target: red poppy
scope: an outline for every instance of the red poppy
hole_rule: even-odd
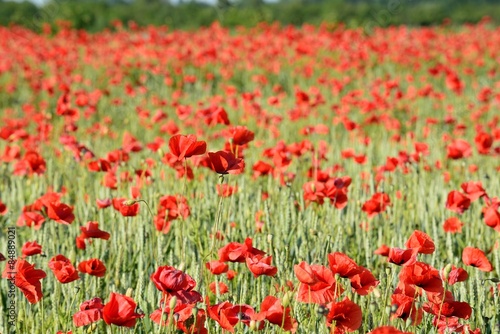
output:
[[[136,216],[139,212],[140,207],[138,202],[134,200],[126,200],[122,201],[119,210],[123,217],[131,217]]]
[[[254,133],[251,131],[245,126],[236,126],[234,127],[233,127],[228,130],[228,134],[232,140],[232,144],[240,146],[244,145],[250,142],[254,139]]]
[[[390,249],[387,245],[383,244],[378,248],[378,249],[374,251],[374,254],[383,256],[387,257],[388,255],[389,257]]]
[[[18,161],[14,167],[13,175],[23,175],[42,174],[46,171],[46,163],[43,157],[38,153],[34,151],[27,151],[24,156],[23,159]]]
[[[218,252],[219,260],[225,262],[229,261],[230,262],[238,262],[240,263],[245,262],[247,257],[258,255],[265,255],[266,253],[258,249],[253,247],[251,238],[246,238],[244,243],[242,244],[236,242],[232,242],[221,248],[220,248]]]
[[[98,320],[102,319],[102,313],[104,306],[101,299],[96,297],[90,300],[86,301],[81,304],[78,312],[73,315],[73,324],[77,327],[85,326],[98,321]]]
[[[470,306],[467,302],[460,302],[454,301],[453,297],[450,291],[446,291],[444,297],[439,295],[434,298],[431,294],[429,302],[424,303],[423,308],[426,312],[432,314],[436,316],[447,317],[447,318],[456,317],[464,319],[469,319],[472,312],[472,308]]]
[[[475,136],[474,140],[477,149],[480,154],[489,154],[490,151],[493,144],[494,140],[493,136],[485,132],[480,132]]]
[[[234,326],[240,321],[244,323],[248,326],[255,313],[253,308],[251,306],[243,304],[241,305],[234,305],[229,302],[225,301],[216,305],[211,306],[208,303],[207,307],[207,313],[210,318],[215,321],[224,329],[234,333]]]
[[[273,296],[268,296],[261,302],[260,312],[255,315],[255,320],[260,321],[266,320],[270,323],[276,325],[280,327],[284,330],[294,333],[297,328],[297,324],[296,320],[291,317],[291,311],[290,307],[284,307],[279,299]]]
[[[196,136],[192,135],[184,135],[178,134],[171,137],[169,141],[169,147],[172,154],[176,157],[178,161],[188,158],[194,155],[203,155],[206,151],[206,141],[197,141]]]
[[[498,232],[500,232],[500,211],[499,213],[498,209],[500,206],[500,202],[497,202],[487,207],[483,210],[484,216],[483,218],[487,226],[493,228]]]
[[[226,293],[229,292],[229,289],[227,285],[223,282],[219,282],[218,284],[219,292],[221,295]],[[215,294],[217,293],[216,286],[216,282],[213,282],[209,284],[209,288],[212,293]]]
[[[300,282],[297,298],[300,302],[309,303],[324,304],[332,301],[340,295],[344,290],[336,281],[333,272],[326,267],[319,265],[310,265],[305,262],[301,262],[300,264],[294,266],[294,271],[297,278]]]
[[[8,211],[8,209],[6,205],[0,200],[0,215],[6,215]]]
[[[211,273],[215,275],[219,275],[227,272],[229,268],[227,264],[221,261],[215,260],[216,261],[211,261],[206,263],[205,265],[207,269],[209,269]]]
[[[354,275],[349,278],[350,280],[351,286],[356,293],[360,295],[367,295],[380,283],[371,272],[371,271],[363,267],[359,267],[362,269],[358,273]]]
[[[113,324],[117,326],[122,326],[131,328],[135,326],[137,319],[145,316],[142,314],[137,314],[135,311],[137,306],[133,299],[127,296],[119,294],[112,292],[110,296],[109,302],[103,307],[102,312],[102,316],[104,320],[108,325]]]
[[[83,273],[85,273],[93,276],[102,277],[105,275],[106,271],[106,267],[105,267],[103,262],[98,259],[94,258],[92,259],[80,262],[78,266],[78,270]]]
[[[370,200],[366,201],[363,205],[362,210],[367,213],[369,218],[371,218],[380,213],[385,211],[386,209],[391,203],[390,199],[388,195],[384,193],[375,193]]]
[[[410,318],[413,325],[417,325],[421,323],[423,316],[423,309],[416,307],[416,299],[414,298],[415,294],[411,295],[397,291],[391,297],[391,303],[397,308],[392,314],[391,318],[399,318],[405,321]]]
[[[208,154],[212,170],[219,174],[225,175],[226,174],[238,174],[242,173],[245,166],[244,162],[242,158],[236,158],[233,153],[224,151],[218,151],[216,152],[208,152]]]
[[[403,267],[399,275],[400,279],[403,283],[417,286],[421,288],[427,292],[440,293],[443,291],[443,286],[441,278],[439,274],[438,270],[426,263],[421,262],[417,262],[413,264]]]
[[[177,297],[182,303],[192,303],[201,302],[202,298],[200,294],[192,289],[194,289],[196,285],[195,280],[190,276],[179,270],[178,270],[171,266],[160,266],[150,277],[157,289],[167,294]]]
[[[99,222],[89,221],[85,227],[80,227],[82,237],[87,238],[97,238],[107,240],[110,238],[110,234],[107,232],[103,231],[99,229]]]
[[[482,183],[479,181],[475,182],[473,181],[469,181],[471,182],[466,182],[461,185],[461,187],[464,193],[468,196],[471,201],[471,202],[475,201],[480,198],[486,196],[487,198],[487,195],[485,191],[482,186]]]
[[[487,272],[492,272],[493,268],[490,262],[483,251],[477,248],[471,247],[465,247],[462,254],[462,260],[464,264],[472,266],[477,268],[482,271]]]
[[[10,280],[14,280],[14,284],[20,289],[31,304],[34,304],[40,301],[43,296],[41,289],[41,284],[40,280],[46,277],[46,273],[40,269],[35,269],[35,265],[28,262],[22,258],[18,258],[15,263],[15,270],[10,269],[12,264],[8,262],[4,271],[2,277]]]
[[[432,254],[435,250],[435,246],[433,241],[430,236],[423,232],[416,229],[405,244],[406,248],[416,248],[418,251],[418,253],[425,254]]]
[[[33,256],[34,255],[41,254],[42,252],[42,246],[40,245],[35,241],[31,242],[27,242],[23,245],[22,250],[23,257]]]
[[[388,261],[397,265],[407,266],[415,263],[417,259],[418,249],[416,248],[405,249],[395,248],[390,248],[388,256]]]
[[[77,280],[80,278],[75,268],[71,263],[69,259],[64,256],[60,254],[51,259],[48,264],[49,267],[56,277],[58,281],[64,284]]]
[[[96,199],[96,203],[99,209],[103,209],[108,207],[112,205],[112,203],[111,199],[107,198],[105,199]]]
[[[326,317],[328,326],[335,328],[334,334],[340,334],[346,332],[352,332],[357,330],[361,326],[362,318],[362,313],[361,309],[358,305],[347,298],[346,298],[340,302],[335,302],[328,305],[330,310]]]
[[[45,220],[45,219],[40,213],[32,211],[28,212],[23,212],[18,219],[16,225],[21,227],[24,226],[32,227],[36,230],[40,229]]]
[[[231,186],[227,184],[217,184],[216,187],[217,194],[222,197],[229,197],[236,193],[238,191],[238,187],[236,186]]]
[[[450,233],[460,233],[464,224],[457,218],[456,217],[453,217],[449,218],[444,222],[443,227],[444,231]]]
[[[271,266],[272,256],[265,257],[262,255],[254,255],[246,258],[246,262],[248,269],[253,273],[254,277],[258,277],[262,275],[271,276],[275,276],[278,270],[275,266]]]
[[[73,213],[73,208],[63,203],[56,202],[52,202],[47,204],[47,214],[48,218],[52,219],[58,223],[63,224],[69,225],[74,221],[75,217]]]
[[[468,157],[472,155],[472,149],[470,144],[466,141],[462,139],[457,139],[447,146],[447,157],[451,159],[459,159]]]
[[[363,268],[359,266],[349,257],[347,255],[340,252],[329,253],[328,256],[329,266],[333,273],[345,278],[351,277],[361,272]]]
[[[453,264],[450,269],[448,274],[445,274],[444,270],[441,271],[441,275],[443,279],[447,281],[449,285],[453,285],[457,283],[457,282],[461,282],[467,280],[468,278],[468,274],[464,269],[455,267]]]
[[[459,214],[461,214],[468,209],[471,203],[471,201],[469,197],[459,192],[454,190],[449,193],[447,197],[446,208]]]

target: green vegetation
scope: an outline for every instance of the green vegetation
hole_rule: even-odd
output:
[[[402,25],[430,25],[441,24],[447,17],[454,23],[458,24],[479,22],[484,16],[489,16],[496,24],[500,23],[500,2],[491,0],[472,1],[468,0],[456,1],[447,0],[433,1],[426,0],[422,1],[396,0],[387,1],[321,0],[282,0],[277,2],[267,3],[260,0],[218,0],[217,5],[210,5],[200,2],[184,0],[175,5],[167,0],[135,0],[131,1],[95,0],[52,0],[39,7],[29,2],[20,2],[0,1],[0,25],[19,24],[27,26],[39,32],[44,22],[54,25],[58,20],[70,21],[74,28],[92,31],[100,31],[111,26],[111,22],[118,20],[124,23],[133,21],[142,26],[151,25],[166,25],[172,28],[189,29],[210,25],[213,21],[219,21],[225,26],[232,27],[240,25],[253,26],[260,22],[279,22],[284,25],[319,24],[323,22],[343,22],[352,27]]]

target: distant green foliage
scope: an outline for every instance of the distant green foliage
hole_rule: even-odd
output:
[[[29,2],[14,2],[0,1],[0,25],[21,24],[29,27],[34,30],[40,30],[44,22],[54,25],[58,19],[71,22],[73,27],[93,31],[99,31],[110,26],[112,21],[118,20],[124,23],[133,21],[142,26],[149,25],[167,25],[173,28],[192,29],[209,25],[216,20],[228,27],[241,26],[252,26],[260,22],[279,22],[285,25],[319,24],[323,22],[343,22],[352,27],[368,27],[406,24],[411,25],[430,25],[441,24],[446,17],[456,24],[479,22],[484,16],[490,16],[495,24],[500,24],[500,2],[491,0],[473,1],[457,1],[443,0],[439,1],[395,0],[386,1],[350,0],[283,0],[279,2],[267,3],[260,0],[219,0],[214,7],[200,2],[183,0],[177,5],[172,5],[169,1],[152,0],[119,1],[103,0],[51,0],[42,7],[38,7]]]

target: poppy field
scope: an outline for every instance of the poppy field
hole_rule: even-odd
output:
[[[130,24],[91,34],[60,24],[56,32],[47,27],[39,34],[14,26],[0,29],[0,270],[0,333],[375,333],[500,333],[500,29],[485,20],[477,25],[422,28],[399,27],[377,28],[369,32],[337,25],[291,27],[263,24],[253,28],[226,29],[217,24],[191,32]]]

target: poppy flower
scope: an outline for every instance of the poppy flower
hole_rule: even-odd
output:
[[[42,246],[40,245],[35,241],[31,242],[27,242],[23,245],[22,250],[23,257],[33,256],[34,255],[41,254],[42,252]]]
[[[235,242],[231,242],[226,245],[218,250],[219,260],[225,262],[237,262],[241,263],[245,262],[247,257],[258,255],[265,255],[266,253],[258,249],[253,247],[251,238],[246,238],[244,243],[242,244]]]
[[[45,220],[44,216],[39,213],[39,212],[30,211],[28,212],[23,212],[18,219],[16,225],[20,227],[25,226],[32,227],[36,230],[40,229]]]
[[[469,197],[459,192],[454,190],[449,193],[447,197],[446,208],[459,214],[461,214],[468,209],[471,203],[471,201]]]
[[[448,274],[445,274],[444,270],[441,271],[441,275],[443,279],[447,281],[449,285],[453,285],[457,283],[457,282],[461,282],[467,280],[468,278],[468,273],[464,269],[455,267],[453,264],[450,269]]]
[[[362,269],[358,273],[354,275],[349,278],[351,286],[356,293],[360,295],[367,295],[380,283],[371,272],[371,271],[363,267],[359,267]]]
[[[51,259],[48,264],[49,267],[56,277],[58,281],[64,284],[77,280],[80,278],[75,268],[71,263],[69,259],[64,256],[60,254]]]
[[[391,203],[390,199],[388,195],[384,193],[375,193],[372,197],[372,198],[365,202],[362,207],[362,211],[366,212],[368,214],[368,218],[371,218],[382,212],[384,212],[386,209]]]
[[[450,143],[447,147],[447,157],[455,160],[468,157],[472,155],[472,149],[470,144],[466,141],[462,139],[457,139]]]
[[[106,208],[112,205],[112,203],[111,199],[107,198],[105,199],[96,199],[97,208],[102,209]]]
[[[493,144],[494,140],[493,136],[485,132],[480,132],[475,136],[474,140],[477,149],[479,153],[485,155],[489,154],[490,151]]]
[[[390,248],[387,245],[383,244],[380,247],[374,251],[374,254],[383,256],[387,257],[388,256],[390,252]]]
[[[238,187],[236,186],[231,186],[227,184],[217,184],[216,187],[217,194],[222,197],[229,197],[236,193],[238,191]]]
[[[144,317],[144,314],[139,314],[135,312],[137,306],[133,299],[127,296],[119,294],[112,292],[110,296],[109,302],[103,307],[102,312],[102,317],[107,324],[109,325],[113,324],[117,326],[129,327],[130,328],[134,327],[137,319]]]
[[[333,273],[334,274],[339,274],[340,277],[346,278],[351,277],[361,272],[362,268],[356,264],[354,260],[353,260],[345,254],[339,252],[329,253],[328,256],[329,266]]]
[[[421,288],[427,292],[441,293],[443,290],[443,286],[441,278],[439,274],[438,270],[426,263],[421,262],[417,262],[411,265],[404,266],[400,272],[399,276],[401,281],[406,284],[414,285]]]
[[[418,249],[416,248],[403,249],[395,247],[394,247],[389,250],[388,259],[388,261],[395,264],[399,266],[408,266],[414,264],[417,260]]]
[[[78,312],[73,315],[73,324],[77,327],[85,326],[98,321],[98,320],[102,319],[102,313],[104,306],[101,299],[96,297],[90,300],[86,301],[81,304]]]
[[[5,203],[3,203],[0,199],[0,215],[6,215],[8,211],[8,209]]]
[[[227,285],[223,282],[219,282],[218,284],[219,292],[221,295],[226,293],[229,292],[229,289]],[[213,282],[209,284],[209,288],[212,293],[215,294],[217,293],[216,286],[216,282]]]
[[[184,303],[193,303],[202,301],[201,295],[197,292],[193,290],[196,285],[195,280],[187,274],[170,266],[160,266],[150,277],[157,289],[165,293],[176,297]]]
[[[357,330],[361,326],[362,318],[362,310],[358,305],[347,298],[339,302],[335,302],[328,305],[330,310],[326,317],[327,323],[330,327],[334,326],[336,333],[352,332]]]
[[[430,236],[423,232],[416,229],[405,244],[406,248],[417,248],[418,253],[425,254],[431,254],[435,251],[435,246],[433,241]]]
[[[80,227],[82,237],[87,238],[97,238],[107,240],[110,238],[110,234],[107,232],[103,231],[99,229],[99,222],[89,221],[85,227]]]
[[[40,280],[46,277],[46,273],[40,269],[35,269],[35,265],[28,262],[21,258],[17,258],[14,271],[10,269],[12,264],[8,263],[1,277],[11,280],[14,279],[14,284],[18,287],[32,305],[39,302],[43,296],[41,289],[41,284]]]
[[[106,271],[106,267],[105,267],[103,262],[98,259],[94,258],[92,259],[80,262],[78,266],[78,270],[83,273],[85,273],[93,276],[102,277],[105,275]]]
[[[52,219],[58,223],[63,224],[70,225],[74,221],[75,217],[73,213],[73,208],[63,203],[56,202],[52,202],[47,204],[47,214],[48,218]]]
[[[332,301],[341,294],[344,290],[336,281],[333,273],[329,268],[319,265],[310,265],[305,262],[301,262],[300,264],[294,266],[294,271],[296,276],[300,283],[297,295],[297,300],[301,302],[308,303],[324,304]]]
[[[460,233],[462,230],[462,226],[464,225],[459,219],[455,217],[451,217],[446,220],[443,225],[443,229],[445,232],[452,233]]]
[[[244,145],[250,142],[254,139],[254,133],[251,131],[245,126],[236,126],[234,127],[233,127],[228,130],[228,134],[232,140],[232,144],[240,146]]]
[[[22,175],[43,174],[46,169],[46,162],[44,158],[38,153],[30,150],[25,153],[23,159],[19,160],[14,167],[13,175]]]
[[[500,207],[500,202],[491,205],[487,207],[487,208],[483,210],[484,215],[483,218],[487,226],[493,228],[498,232],[500,232],[500,212],[498,211],[499,205]]]
[[[477,248],[471,247],[465,247],[462,254],[462,260],[464,264],[472,266],[477,268],[482,271],[487,272],[492,272],[493,268],[490,262],[483,251]]]
[[[405,321],[410,318],[413,325],[417,325],[421,323],[423,316],[423,311],[421,308],[417,308],[415,295],[410,295],[403,293],[395,292],[391,297],[391,305],[395,306],[395,310],[392,314],[391,319],[399,318]]]
[[[211,273],[215,275],[219,275],[227,272],[229,268],[227,264],[221,261],[216,260],[214,261],[206,262],[205,267],[210,270]]]
[[[275,266],[271,266],[272,256],[265,257],[262,255],[254,255],[256,256],[247,257],[246,262],[248,269],[253,273],[254,277],[258,277],[262,275],[271,276],[275,276],[278,270]]]
[[[468,196],[471,201],[472,202],[473,202],[480,198],[486,196],[487,198],[487,195],[480,181],[475,182],[473,181],[469,181],[471,182],[466,182],[461,185],[461,187],[464,193]]]
[[[423,308],[426,312],[432,314],[436,316],[447,317],[447,318],[456,317],[464,319],[469,319],[473,310],[467,302],[462,302],[454,301],[453,297],[450,291],[446,291],[444,298],[438,295],[436,299],[431,297],[429,302],[424,303]]]
[[[176,157],[178,161],[182,161],[183,159],[188,158],[194,155],[203,155],[206,151],[206,141],[197,141],[196,136],[192,135],[184,135],[178,134],[170,137],[169,144],[170,152]]]
[[[244,323],[248,326],[255,313],[254,309],[251,306],[243,304],[239,305],[234,305],[227,301],[220,303],[212,306],[208,304],[207,307],[207,313],[210,318],[215,321],[224,329],[233,333],[235,325],[240,321]]]
[[[279,299],[273,296],[266,296],[264,300],[262,301],[259,313],[255,314],[255,321],[261,321],[266,320],[270,323],[276,325],[280,327],[284,330],[294,333],[297,328],[297,324],[296,320],[291,317],[291,311],[290,307],[284,307]]]
[[[139,212],[140,207],[138,202],[134,200],[126,200],[121,202],[121,204],[119,208],[120,213],[125,217],[131,217],[136,216]]]
[[[223,175],[228,174],[238,174],[242,173],[245,166],[244,162],[242,158],[236,158],[233,153],[224,151],[218,151],[216,152],[208,152],[208,154],[212,170],[219,174]]]

